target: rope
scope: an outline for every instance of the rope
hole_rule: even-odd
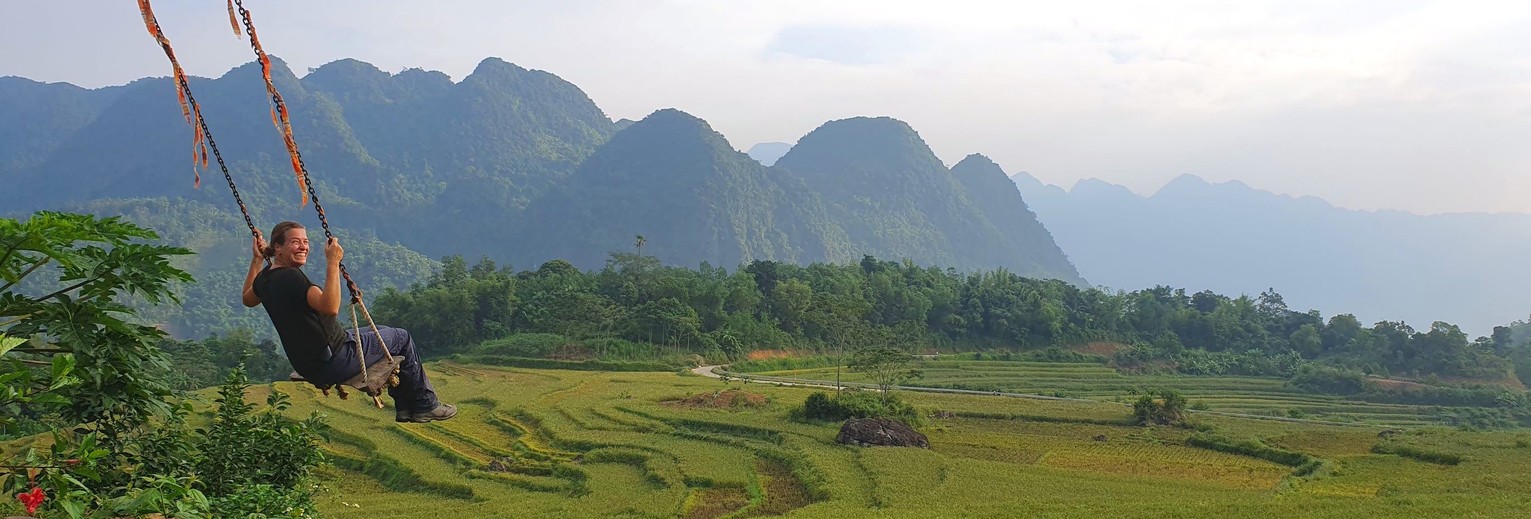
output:
[[[358,299],[356,304],[360,306],[363,314],[368,320],[373,332],[377,337],[387,360],[391,363],[395,360],[381,335],[380,331],[371,316],[364,302]],[[395,375],[398,370],[397,365],[394,370]]]
[[[207,167],[207,151],[209,147],[237,204],[252,237],[260,237],[257,230],[227,166],[213,138],[212,133],[201,113],[199,105],[192,94],[186,75],[178,62],[168,38],[163,33],[152,10],[149,0],[138,0],[139,6],[147,29],[164,51],[172,65],[173,77],[184,116],[192,127],[194,134],[193,144],[194,154],[193,168],[194,176],[194,187],[200,187],[199,165],[203,168]]]
[[[360,334],[359,323],[357,317],[357,305],[353,303],[350,307],[353,320],[353,335],[355,339],[358,361],[360,365],[363,385],[368,385],[368,375],[366,362]]]
[[[311,198],[327,240],[334,238],[326,217],[293,135],[287,106],[272,81],[270,59],[261,46],[250,13],[243,5],[241,0],[232,0],[243,23],[252,49],[261,65],[265,82],[273,104],[272,111],[273,123],[282,135],[290,156],[295,175],[300,180],[300,189],[305,190],[302,201],[304,205]],[[356,284],[342,261],[339,265],[339,270],[346,283],[347,288],[353,302],[360,301],[362,292]]]
[[[356,311],[357,303],[353,302],[351,306],[351,312],[353,320],[353,332],[357,355],[360,366],[360,374],[365,391],[371,396],[376,406],[380,409],[384,407],[380,398],[381,390],[371,384],[366,362],[365,355],[360,334],[360,330]],[[386,346],[383,350],[387,353]],[[381,337],[379,334],[379,339],[381,342]]]

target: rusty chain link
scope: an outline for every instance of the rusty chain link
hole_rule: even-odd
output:
[[[290,150],[300,171],[300,176],[317,213],[326,241],[334,238],[318,196],[299,152],[295,146]],[[251,48],[262,67],[269,67],[269,59],[259,43],[254,25],[249,12],[243,5],[242,0],[233,0],[249,38]],[[362,293],[348,272],[344,263],[340,261],[338,268],[345,281],[353,303],[360,301]],[[267,84],[276,113],[283,114],[283,124],[291,124],[285,117],[286,105],[282,97],[272,84]],[[269,77],[269,70],[262,71]]]

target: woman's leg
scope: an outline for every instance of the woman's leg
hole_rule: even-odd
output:
[[[384,359],[383,349],[385,345],[390,353],[400,362],[399,383],[396,387],[389,387],[388,391],[401,418],[411,413],[428,412],[439,406],[439,401],[421,365],[412,338],[406,330],[379,325],[376,335],[369,329],[364,329],[359,337],[367,366]],[[361,372],[361,363],[356,359],[357,336],[352,329],[346,329],[346,333],[349,340],[334,352],[333,356],[320,373],[309,379],[320,384],[338,384],[351,379]]]
[[[437,408],[439,402],[433,387],[427,378],[419,359],[417,350],[409,333],[404,329],[380,326],[376,335],[369,329],[363,329],[360,337],[369,365],[384,359],[383,346],[400,362],[399,385],[387,389],[398,410],[412,412],[427,412]]]

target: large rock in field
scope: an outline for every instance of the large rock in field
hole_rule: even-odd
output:
[[[870,418],[864,419],[852,418],[843,425],[837,438],[839,443],[863,446],[889,446],[929,448],[928,440],[925,435],[914,430],[904,422],[883,418]]]

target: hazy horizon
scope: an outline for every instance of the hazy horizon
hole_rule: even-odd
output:
[[[983,153],[1012,173],[1026,171],[1043,182],[1067,188],[1093,177],[1147,196],[1183,173],[1215,183],[1234,180],[1271,193],[1317,197],[1344,209],[1397,209],[1420,214],[1471,212],[1531,212],[1531,202],[1518,194],[1531,189],[1531,152],[1517,138],[1531,133],[1531,36],[1531,5],[1497,4],[1469,9],[1445,2],[1177,3],[1146,6],[1107,2],[1037,6],[958,1],[935,9],[908,2],[808,2],[588,1],[553,4],[465,1],[440,6],[398,2],[268,3],[249,0],[265,47],[299,73],[344,57],[369,62],[390,73],[413,67],[442,71],[459,81],[487,56],[551,72],[579,86],[612,118],[638,119],[659,108],[674,107],[703,118],[741,150],[760,142],[793,142],[825,121],[863,115],[896,117],[911,124],[949,166],[970,153]],[[84,10],[64,4],[11,2],[5,9],[11,18],[36,21],[0,33],[0,74],[93,88],[166,75],[169,67],[130,1]],[[234,39],[223,2],[157,2],[156,13],[190,74],[214,77],[253,58],[245,41]]]

